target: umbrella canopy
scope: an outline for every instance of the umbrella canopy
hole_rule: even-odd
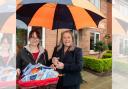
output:
[[[86,27],[97,27],[99,22],[99,21],[103,19],[103,17],[87,9],[82,9],[84,8],[77,7],[70,5],[59,4],[51,3],[33,3],[31,4],[26,4],[21,6],[17,11],[17,19],[19,19],[26,23],[27,25],[34,26],[38,26],[45,27],[49,29],[58,29],[62,28],[75,29],[80,29]]]
[[[20,4],[23,4],[21,5],[26,4],[39,3],[56,3],[61,4],[72,5],[84,8],[94,12],[95,13],[105,18],[107,16],[105,16],[101,13],[99,9],[95,8],[97,7],[89,1],[87,0],[35,0],[37,1],[34,0],[17,0],[18,3],[20,1]]]

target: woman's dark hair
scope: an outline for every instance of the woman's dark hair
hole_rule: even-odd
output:
[[[35,30],[31,30],[29,34],[29,40],[31,38],[34,33],[36,33],[37,36],[40,40],[41,38],[40,34],[38,30],[34,29]]]

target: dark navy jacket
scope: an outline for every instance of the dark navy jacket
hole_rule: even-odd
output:
[[[62,77],[62,81],[61,81],[64,87],[65,86],[71,86],[75,85],[80,84],[82,80],[80,72],[82,69],[82,49],[77,47],[74,47],[76,48],[72,51],[67,51],[64,55],[64,48],[61,48],[59,51],[55,51],[54,49],[53,56],[53,57],[57,57],[61,58],[58,60],[64,63],[64,69],[60,70],[57,70],[61,73],[65,75]]]

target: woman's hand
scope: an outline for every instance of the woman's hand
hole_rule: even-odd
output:
[[[17,75],[18,76],[20,76],[21,71],[19,70],[21,69],[16,69]]]
[[[52,67],[55,71],[56,69],[56,68],[54,64],[50,65],[50,67]]]
[[[52,62],[55,66],[58,65],[59,59],[58,57],[53,57],[52,60]]]
[[[62,62],[58,62],[58,64],[56,66],[57,69],[63,69],[64,68],[64,64]]]

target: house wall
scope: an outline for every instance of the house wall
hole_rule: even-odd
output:
[[[101,13],[103,13],[106,17],[107,18],[101,21],[100,22],[98,28],[95,28],[91,29],[93,28],[88,28],[87,30],[87,28],[82,30],[81,38],[83,39],[80,39],[80,46],[83,50],[83,55],[88,55],[97,56],[97,53],[95,52],[90,51],[90,33],[93,32],[99,32],[100,34],[100,40],[104,40],[104,36],[107,34],[110,34],[111,35],[112,30],[111,23],[112,19],[111,21],[111,12],[112,14],[111,9],[111,4],[110,3],[108,4],[109,3],[105,0],[101,0],[101,8],[100,9]],[[111,43],[111,38],[110,41]]]
[[[57,30],[52,31],[54,30],[50,30],[46,29],[45,32],[45,48],[47,49],[49,58],[51,58],[54,50],[55,45],[56,47],[57,35]],[[61,31],[62,32],[66,30],[58,30],[58,43],[59,43],[61,35]]]

